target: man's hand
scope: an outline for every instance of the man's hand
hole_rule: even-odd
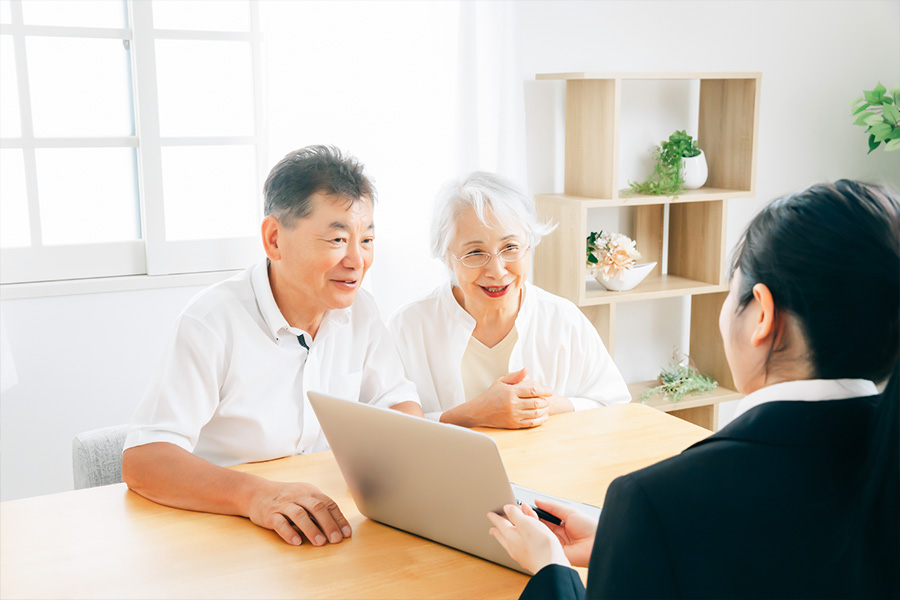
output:
[[[351,536],[351,528],[335,502],[313,485],[306,483],[280,483],[267,481],[254,493],[249,509],[249,517],[256,525],[273,530],[288,543],[299,546],[303,541],[297,531],[303,533],[316,547],[328,543],[339,543],[345,538]]]
[[[171,443],[157,442],[130,448],[124,452],[122,468],[123,479],[131,490],[153,501],[172,507],[221,514],[237,515],[247,517],[256,525],[273,530],[288,543],[299,545],[302,539],[298,532],[302,532],[317,547],[329,542],[336,543],[351,535],[351,528],[334,501],[311,484],[274,482],[251,474],[217,466]]]
[[[548,397],[552,396],[552,390],[526,378],[528,371],[524,368],[519,371],[508,373],[494,382],[486,391],[470,401],[443,413],[441,421],[470,427],[482,426],[511,429],[536,427],[549,419],[550,405]]]
[[[522,509],[514,505],[505,505],[504,509],[507,519],[492,512],[487,515],[493,525],[488,532],[497,539],[510,556],[533,575],[549,564],[570,565],[558,538],[540,521],[530,506],[524,504]]]

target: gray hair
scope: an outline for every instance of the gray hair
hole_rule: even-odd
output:
[[[295,221],[309,215],[312,209],[311,196],[317,193],[336,196],[351,204],[366,199],[375,202],[375,189],[362,164],[354,157],[342,153],[336,146],[312,145],[290,152],[272,169],[264,185],[264,216],[273,215],[287,227],[292,227]]]
[[[509,180],[492,173],[477,171],[461,179],[450,181],[444,184],[435,199],[432,216],[431,233],[432,256],[443,260],[449,266],[449,246],[455,233],[457,219],[467,208],[473,208],[479,220],[486,225],[488,212],[506,227],[518,225],[527,233],[529,245],[533,248],[538,245],[542,237],[555,229],[556,225],[552,223],[540,223],[533,200]]]

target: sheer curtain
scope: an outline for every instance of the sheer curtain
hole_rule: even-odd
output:
[[[2,321],[2,317],[0,317],[0,393],[5,392],[16,385],[18,379],[14,361],[13,353],[7,337],[6,329]]]
[[[464,2],[460,2],[459,43],[459,60],[457,65],[459,132],[458,146],[460,166],[465,171],[479,169],[498,172],[525,186],[525,163],[524,83],[520,70],[514,35],[514,14],[512,2]]]
[[[260,6],[263,41],[268,165],[274,165],[286,152],[313,143],[333,144],[361,159],[375,180],[379,198],[376,208],[376,260],[365,285],[375,296],[385,319],[402,305],[431,291],[445,276],[444,267],[429,254],[429,228],[432,200],[443,181],[475,169],[494,170],[525,184],[523,83],[515,67],[512,2],[329,2],[262,2]]]

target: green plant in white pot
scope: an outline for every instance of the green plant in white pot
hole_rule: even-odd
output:
[[[880,82],[872,91],[864,91],[864,95],[851,102],[853,109],[853,115],[858,116],[853,124],[865,127],[868,134],[869,153],[878,148],[884,141],[886,151],[894,151],[900,149],[900,93],[900,84],[896,85],[888,91]]]
[[[683,130],[674,132],[667,140],[663,140],[654,150],[655,165],[653,173],[643,182],[630,182],[630,191],[634,193],[656,195],[676,195],[685,189],[697,189],[705,183],[707,176],[707,170],[705,156],[695,140]],[[689,167],[684,163],[691,162]]]

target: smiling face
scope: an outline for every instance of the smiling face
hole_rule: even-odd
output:
[[[462,298],[457,298],[465,310],[477,318],[481,313],[496,311],[517,311],[522,290],[530,265],[530,253],[517,262],[505,262],[496,255],[502,251],[515,247],[525,249],[528,245],[528,239],[523,227],[504,226],[489,212],[485,215],[487,224],[481,222],[473,208],[466,208],[455,220],[455,234],[448,248],[452,255],[449,259],[450,267],[455,277]],[[486,265],[476,268],[466,267],[453,257],[461,258],[476,252],[485,252],[493,255]]]
[[[305,330],[314,335],[326,311],[346,308],[351,305],[366,273],[373,261],[374,231],[372,202],[366,198],[349,204],[347,199],[316,193],[310,198],[313,209],[308,216],[297,220],[292,227],[285,227],[273,216],[266,217],[263,224],[263,235],[267,255],[271,260],[270,281],[275,299],[282,313],[291,325]]]

